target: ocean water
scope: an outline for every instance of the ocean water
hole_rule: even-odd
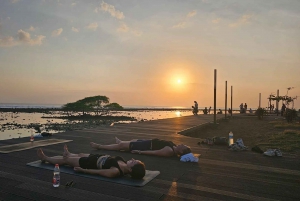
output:
[[[7,112],[0,112],[0,140],[16,138],[28,137],[32,134],[38,134],[36,130],[31,126],[27,125],[33,124],[39,127],[42,132],[47,132],[55,134],[55,133],[65,131],[63,130],[56,130],[50,129],[55,125],[66,125],[77,124],[81,121],[72,121],[63,119],[51,118],[49,117],[57,116],[61,116],[63,112],[54,112],[46,114],[44,113],[25,113],[17,112],[19,113]],[[146,110],[134,110],[130,111],[114,111],[109,114],[115,116],[123,116],[134,117],[138,121],[117,121],[113,123],[131,123],[139,121],[148,121],[160,119],[171,118],[192,115],[192,112],[187,110],[170,110],[166,111]]]
[[[53,130],[53,125],[69,125],[73,124],[80,123],[80,121],[71,121],[63,119],[51,118],[50,117],[63,115],[62,112],[55,111],[55,108],[61,108],[62,105],[47,104],[10,104],[0,103],[0,108],[53,108],[54,110],[53,112],[45,114],[45,113],[19,113],[7,112],[0,112],[0,140],[10,139],[17,138],[28,137],[32,134],[38,134],[36,130],[31,126],[27,126],[33,124],[39,127],[44,132],[55,133],[65,131],[57,129]],[[114,124],[119,123],[131,123],[139,121],[148,121],[160,119],[173,118],[178,118],[182,116],[187,116],[192,115],[192,108],[159,106],[155,107],[151,106],[125,106],[126,111],[112,111],[109,115],[116,116],[124,116],[133,117],[138,121],[124,121],[114,122]],[[199,108],[199,113],[201,116],[203,108]]]

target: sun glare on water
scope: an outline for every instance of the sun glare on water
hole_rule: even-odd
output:
[[[181,116],[181,112],[180,111],[176,111],[175,113],[177,117],[180,117]]]

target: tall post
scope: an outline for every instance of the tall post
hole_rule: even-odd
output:
[[[216,124],[216,89],[217,75],[217,71],[218,70],[214,69],[214,124]]]
[[[233,86],[231,86],[231,115],[232,117],[233,109],[232,107],[233,103],[232,99],[233,95]]]
[[[225,81],[225,120],[227,117],[227,81]]]
[[[261,108],[261,93],[259,93],[259,108]]]
[[[278,101],[279,95],[279,90],[277,90],[277,94],[276,107],[276,111],[277,117],[279,114],[279,99]]]

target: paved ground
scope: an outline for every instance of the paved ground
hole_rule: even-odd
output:
[[[91,130],[72,131],[59,134],[51,138],[74,140],[68,143],[70,151],[90,153],[107,153],[113,155],[119,155],[127,159],[133,157],[144,161],[148,170],[158,170],[162,173],[144,187],[133,187],[61,173],[61,184],[73,180],[77,184],[71,188],[66,188],[62,185],[58,188],[52,188],[52,171],[26,166],[26,163],[37,160],[36,148],[7,154],[0,154],[0,200],[122,200],[224,200],[300,200],[300,163],[299,159],[285,154],[283,158],[267,157],[250,151],[232,152],[221,146],[198,146],[199,139],[187,137],[177,134],[180,131],[212,121],[212,115],[200,115],[128,124],[119,124]],[[144,139],[158,138],[171,140],[177,143],[183,142],[191,147],[194,153],[200,153],[199,163],[181,163],[178,158],[165,158],[141,155],[135,155],[123,152],[92,150],[89,145],[90,141],[100,142],[104,144],[114,142],[114,136],[127,140],[135,138]],[[44,146],[43,151],[48,155],[58,155],[62,153],[63,144]],[[29,138],[0,141],[0,146],[23,142],[28,142]],[[219,115],[218,119],[224,117]]]

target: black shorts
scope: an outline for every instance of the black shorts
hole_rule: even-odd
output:
[[[97,162],[98,158],[102,156],[103,155],[97,154],[91,154],[87,157],[81,157],[79,160],[79,164],[81,168],[86,169],[98,169],[97,164]]]
[[[129,149],[130,151],[135,150],[139,150],[143,151],[148,150],[152,150],[152,140],[138,140],[134,142],[130,142],[129,147]]]

